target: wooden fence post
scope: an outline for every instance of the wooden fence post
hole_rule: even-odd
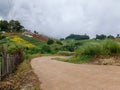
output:
[[[0,57],[0,82],[2,79],[2,57]]]

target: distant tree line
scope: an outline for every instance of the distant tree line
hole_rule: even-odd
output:
[[[102,40],[107,38],[112,39],[116,38],[115,37],[111,35],[107,36],[107,35],[102,34],[100,35],[96,35],[96,39],[98,39]]]
[[[89,36],[85,34],[86,35],[82,35],[72,34],[68,36],[64,39],[72,39],[79,40],[83,40],[90,39],[90,37]]]
[[[20,23],[18,20],[9,20],[11,21],[4,20],[0,20],[0,31],[11,32],[20,32],[24,30],[24,28]]]
[[[84,34],[86,35],[84,35],[72,34],[70,34],[70,35],[65,38],[65,39],[69,39],[80,40],[85,40],[90,39],[89,35]],[[98,35],[98,33],[95,38],[97,41],[98,39],[101,40],[108,38],[111,39],[120,38],[120,34],[116,34],[118,35],[116,37],[112,35],[107,35],[109,36],[102,34]],[[64,40],[64,38],[59,39],[62,40]]]

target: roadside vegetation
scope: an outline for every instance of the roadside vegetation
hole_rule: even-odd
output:
[[[114,64],[115,65],[120,65],[120,59],[119,57],[120,53],[120,49],[119,34],[115,37],[111,35],[107,36],[102,34],[103,35],[96,35],[96,38],[92,39],[88,39],[78,40],[73,39],[75,38],[74,36],[72,40],[70,36],[70,38],[62,39],[61,40],[63,44],[62,50],[64,51],[64,50],[68,52],[65,52],[65,53],[61,51],[60,53],[61,55],[65,55],[68,56],[70,51],[71,52],[74,53],[71,58],[67,59],[63,59],[57,58],[57,60],[68,62],[75,63],[90,63],[101,64],[106,65],[106,64],[110,65]],[[81,36],[80,34],[80,39],[81,39],[82,34]],[[78,39],[78,34],[77,37]],[[110,59],[112,58],[113,60]]]
[[[111,39],[107,39],[103,40],[99,42],[94,41],[92,42],[87,43],[77,48],[79,49],[75,50],[75,54],[74,57],[73,57],[69,60],[67,61],[72,62],[79,63],[83,63],[87,61],[88,62],[93,59],[104,58],[108,58],[109,56],[109,58],[113,56],[118,55],[120,54],[120,46],[119,42],[116,41]]]

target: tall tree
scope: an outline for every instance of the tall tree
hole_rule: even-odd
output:
[[[81,40],[85,40],[91,38],[89,36],[85,34],[86,35],[82,35],[72,34],[67,37],[66,38],[66,39],[70,39]]]
[[[101,40],[106,38],[107,36],[103,34],[99,35],[96,35],[96,39],[100,39]]]
[[[35,34],[40,34],[36,31],[34,31]]]
[[[111,35],[110,35],[108,36],[107,37],[107,38],[112,39],[116,38],[115,37]]]
[[[119,35],[118,33],[116,38],[120,38],[120,33]]]
[[[9,23],[9,27],[11,31],[15,31],[18,32],[22,31],[24,27],[21,25],[19,21],[15,20],[11,20]]]
[[[3,31],[8,31],[9,27],[8,28],[9,24],[6,20],[1,20],[0,23],[0,30]]]

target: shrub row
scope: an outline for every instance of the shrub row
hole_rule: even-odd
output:
[[[90,43],[86,45],[80,46],[78,50],[76,52],[76,56],[80,56],[85,55],[89,56],[102,55],[109,55],[116,54],[120,54],[120,46],[119,42],[115,41],[116,40],[107,39],[105,40],[101,41],[103,42],[97,43]]]

